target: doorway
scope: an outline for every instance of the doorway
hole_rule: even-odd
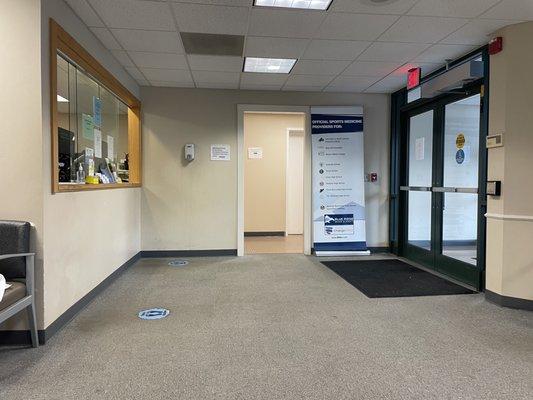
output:
[[[305,113],[246,112],[244,116],[244,152],[243,156],[244,176],[244,254],[281,253],[304,253],[304,169],[305,147]]]
[[[447,95],[436,101],[404,112],[402,116],[402,171],[400,193],[400,254],[427,267],[477,289],[481,287],[483,259],[480,255],[483,251],[484,241],[484,221],[482,217],[485,205],[480,194],[480,183],[485,181],[486,172],[484,138],[486,134],[483,115],[484,111],[481,84],[460,93]]]

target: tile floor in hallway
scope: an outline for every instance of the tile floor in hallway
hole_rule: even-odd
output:
[[[253,255],[244,257],[194,258],[187,267],[169,267],[165,259],[143,259],[130,269],[44,346],[34,349],[0,347],[0,400],[116,399],[388,399],[531,399],[533,391],[533,313],[502,308],[486,302],[482,294],[407,298],[369,299],[314,258],[301,255]],[[143,321],[136,317],[140,309],[163,306],[172,312],[165,320]]]

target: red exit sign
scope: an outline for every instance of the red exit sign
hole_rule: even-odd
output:
[[[409,69],[407,79],[407,88],[408,90],[412,89],[420,84],[421,74],[421,69],[422,68],[419,67],[415,68]]]

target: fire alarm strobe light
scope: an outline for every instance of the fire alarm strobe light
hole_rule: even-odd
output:
[[[492,39],[491,39],[489,43],[489,55],[493,55],[497,54],[503,50],[503,38],[501,37],[496,37]]]

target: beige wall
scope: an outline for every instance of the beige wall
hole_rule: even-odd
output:
[[[286,232],[286,178],[287,132],[288,128],[305,129],[305,114],[280,114],[246,113],[244,119],[244,214],[245,232]],[[248,147],[260,147],[263,151],[263,159],[248,159]]]
[[[48,21],[51,16],[79,42],[134,94],[139,95],[139,87],[114,58],[93,35],[62,0],[47,0],[42,2],[42,115],[42,149],[39,145],[43,160],[42,189],[41,195],[44,199],[44,326],[48,326],[64,312],[112,273],[140,250],[140,189],[124,189],[78,193],[69,193],[51,194],[51,144],[49,98],[49,66]]]
[[[490,134],[504,133],[504,147],[488,150],[488,180],[502,180],[502,196],[498,198],[488,197],[487,241],[486,286],[488,290],[506,296],[533,300],[533,260],[530,249],[533,236],[533,203],[530,198],[533,193],[533,160],[531,153],[533,146],[533,118],[531,96],[533,92],[533,79],[531,73],[533,69],[533,55],[530,50],[533,33],[533,23],[524,23],[506,27],[496,34],[504,37],[504,51],[491,57],[490,100],[490,117],[489,128]]]
[[[42,169],[41,104],[40,35],[40,0],[1,0],[0,5],[0,31],[2,54],[0,58],[0,78],[2,93],[0,97],[0,180],[2,187],[0,198],[0,219],[10,219],[30,221],[36,226],[32,235],[32,248],[37,253],[36,262],[38,277],[42,277],[43,213]],[[13,318],[1,325],[2,329],[21,329],[20,319]],[[42,316],[42,283],[40,279],[37,283],[37,309]]]
[[[367,172],[378,172],[379,182],[366,184],[368,246],[388,246],[389,143],[389,131],[390,111],[388,95],[376,94],[354,94],[220,90],[142,87],[143,109],[143,170],[144,176],[142,202],[142,250],[237,249],[237,163],[236,159],[237,131],[237,104],[250,104],[307,106],[312,105],[360,105],[365,107],[365,168]],[[209,161],[209,144],[231,144],[232,158],[230,162]],[[187,164],[183,159],[183,146],[187,143],[194,143],[197,147],[197,159]]]

